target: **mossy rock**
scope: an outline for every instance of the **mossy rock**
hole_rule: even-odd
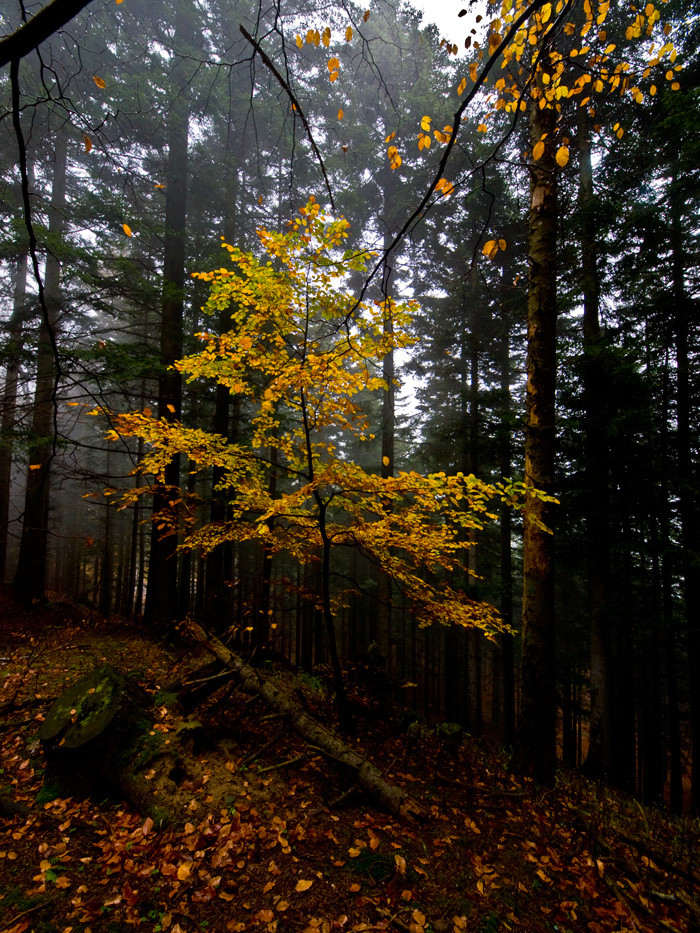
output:
[[[125,678],[109,665],[103,665],[78,681],[61,694],[52,705],[40,730],[39,737],[42,743],[67,750],[79,748],[102,734],[114,719],[120,709],[127,682]]]

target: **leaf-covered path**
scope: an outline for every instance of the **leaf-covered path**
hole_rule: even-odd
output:
[[[644,931],[697,929],[700,916],[697,821],[675,821],[574,776],[562,776],[556,789],[546,793],[507,774],[506,759],[469,739],[457,750],[443,745],[427,725],[402,732],[399,715],[380,714],[361,688],[352,692],[359,750],[422,803],[429,816],[425,822],[400,821],[379,811],[317,750],[309,747],[258,701],[228,681],[186,718],[157,690],[198,668],[205,660],[194,645],[160,643],[136,629],[86,616],[71,608],[21,610],[3,595],[0,651],[4,677],[0,699],[1,800],[29,807],[26,814],[0,816],[0,932],[5,933],[111,933],[133,926],[145,931],[299,931],[304,933],[382,930],[445,933],[465,931]],[[112,800],[62,800],[37,805],[43,763],[36,735],[43,716],[63,687],[104,660],[132,673],[158,700],[155,730],[165,745],[177,739],[186,756],[156,787],[176,803],[182,819],[159,832],[149,820]],[[271,670],[269,674],[325,723],[334,721],[333,704],[320,681]]]

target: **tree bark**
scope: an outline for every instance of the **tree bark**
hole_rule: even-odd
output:
[[[354,774],[358,785],[391,813],[406,818],[422,818],[424,813],[420,805],[404,791],[392,785],[383,778],[379,769],[344,743],[329,730],[315,720],[288,696],[266,680],[216,638],[209,635],[196,623],[189,621],[182,625],[195,639],[220,660],[233,672],[246,689],[259,696],[267,705],[288,718],[289,725],[307,742],[319,749],[332,760]]]
[[[700,543],[698,529],[691,421],[691,382],[689,338],[691,315],[690,302],[686,293],[682,219],[684,201],[678,167],[674,169],[670,189],[673,302],[673,322],[675,333],[677,425],[677,449],[682,556],[683,589],[687,634],[690,693],[691,759],[691,811],[700,811],[700,678],[697,673],[700,662],[700,571],[697,556]]]
[[[608,455],[606,435],[606,384],[599,311],[599,290],[593,205],[594,194],[591,155],[591,135],[590,118],[585,108],[579,108],[578,116],[580,241],[583,303],[583,385],[585,409],[585,460],[588,566],[588,601],[590,632],[590,730],[589,749],[582,769],[589,776],[602,779],[612,774],[612,740],[610,678],[612,668],[610,634],[610,622],[608,617],[609,587],[609,526]]]
[[[179,92],[168,114],[168,152],[162,306],[160,334],[160,358],[163,369],[159,376],[158,417],[177,422],[181,417],[182,397],[181,374],[171,367],[183,354],[183,322],[187,209],[189,103],[188,87],[184,86],[186,76],[181,62],[174,70],[173,77]],[[163,623],[173,620],[178,613],[177,562],[176,554],[177,532],[163,536],[156,518],[152,528],[147,590],[144,617],[149,623]],[[156,488],[153,505],[154,517],[161,513],[173,512],[172,500],[179,497],[173,493],[180,486],[180,456],[174,456],[166,468],[163,480]],[[191,38],[193,27],[189,5],[184,3],[177,5],[174,44],[176,56]]]
[[[557,192],[555,150],[555,112],[548,107],[540,109],[536,99],[530,106],[530,142],[533,147],[544,138],[544,153],[531,166],[531,199],[529,221],[528,340],[526,397],[527,413],[525,436],[525,480],[527,485],[551,493],[553,489],[555,437],[556,322],[557,310],[556,261]],[[546,785],[553,784],[556,764],[556,705],[554,585],[554,536],[540,527],[540,521],[551,528],[553,514],[551,506],[534,497],[527,501],[524,512],[524,576],[522,622],[521,700],[514,758],[514,769]]]
[[[0,581],[4,581],[7,568],[7,552],[10,516],[10,498],[19,373],[19,356],[22,340],[22,329],[26,312],[26,281],[28,265],[26,250],[16,258],[14,272],[14,297],[12,314],[8,323],[9,346],[2,400],[2,419],[0,429]]]
[[[50,470],[53,453],[55,400],[57,364],[51,339],[58,329],[61,297],[61,265],[56,253],[48,252],[46,260],[44,290],[48,320],[41,321],[37,354],[37,369],[32,419],[32,443],[26,485],[22,530],[18,561],[13,585],[24,598],[32,599],[44,597],[47,563],[50,480]],[[64,130],[59,130],[56,137],[49,229],[53,243],[59,242],[65,230],[67,139]]]

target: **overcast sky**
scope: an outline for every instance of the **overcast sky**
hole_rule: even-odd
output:
[[[472,18],[468,16],[460,19],[458,15],[461,9],[469,9],[469,0],[408,0],[413,6],[423,11],[424,21],[435,23],[438,27],[441,38],[445,38],[456,44],[462,49],[464,40],[469,31],[465,28],[466,21]]]

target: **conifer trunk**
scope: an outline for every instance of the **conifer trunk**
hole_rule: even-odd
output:
[[[548,107],[540,109],[535,99],[530,106],[530,141],[532,148],[544,138],[544,153],[531,166],[529,227],[528,332],[525,449],[525,478],[527,485],[552,493],[554,477],[557,290],[556,286],[557,200],[555,149],[555,112]],[[524,576],[522,622],[521,698],[514,761],[515,769],[546,785],[553,784],[556,763],[556,693],[555,670],[554,559],[554,537],[535,523],[542,522],[551,528],[553,516],[552,506],[532,497],[527,502],[524,514]]]
[[[11,482],[19,373],[19,355],[22,339],[22,330],[26,308],[26,281],[28,266],[28,259],[26,251],[16,257],[14,271],[13,310],[7,326],[9,339],[8,354],[2,398],[2,419],[0,427],[0,582],[4,581],[7,568],[7,551],[9,527]]]
[[[19,557],[14,579],[14,585],[24,598],[35,599],[43,597],[46,584],[51,460],[53,455],[55,398],[57,365],[52,339],[58,330],[61,295],[61,266],[56,251],[47,253],[45,272],[44,290],[47,319],[43,318],[40,324],[35,389],[32,418],[32,443],[27,477]],[[49,229],[53,243],[60,241],[65,228],[67,150],[67,137],[62,129],[56,135]]]
[[[687,634],[690,694],[691,758],[691,812],[700,811],[700,678],[697,673],[700,665],[700,569],[697,556],[700,543],[692,446],[690,352],[689,348],[690,304],[685,287],[685,260],[682,228],[683,194],[677,168],[673,172],[670,189],[673,296],[673,321],[675,333],[677,425],[677,451],[681,532],[683,589]]]
[[[181,61],[172,71],[178,94],[167,116],[168,152],[165,223],[163,281],[160,336],[160,361],[163,368],[158,379],[158,417],[173,421],[181,419],[182,390],[180,373],[170,368],[174,362],[182,357],[186,230],[187,212],[189,97]],[[178,612],[177,560],[176,556],[177,532],[164,536],[155,520],[152,529],[144,619],[152,623],[161,623],[173,620]],[[180,455],[174,456],[166,468],[162,483],[156,487],[153,504],[153,516],[173,510],[171,502],[178,497],[175,492],[180,483]],[[189,6],[185,2],[176,7],[174,47],[176,56],[191,38],[193,28]]]
[[[594,194],[591,155],[591,135],[590,118],[585,108],[579,108],[578,118],[580,239],[583,306],[583,383],[585,410],[585,459],[588,567],[588,601],[590,632],[590,740],[584,770],[590,777],[603,778],[611,775],[612,755],[611,699],[609,686],[611,670],[610,622],[608,618],[609,586],[609,527],[608,456],[606,436],[606,392],[602,337],[599,316],[599,289],[593,206]]]

